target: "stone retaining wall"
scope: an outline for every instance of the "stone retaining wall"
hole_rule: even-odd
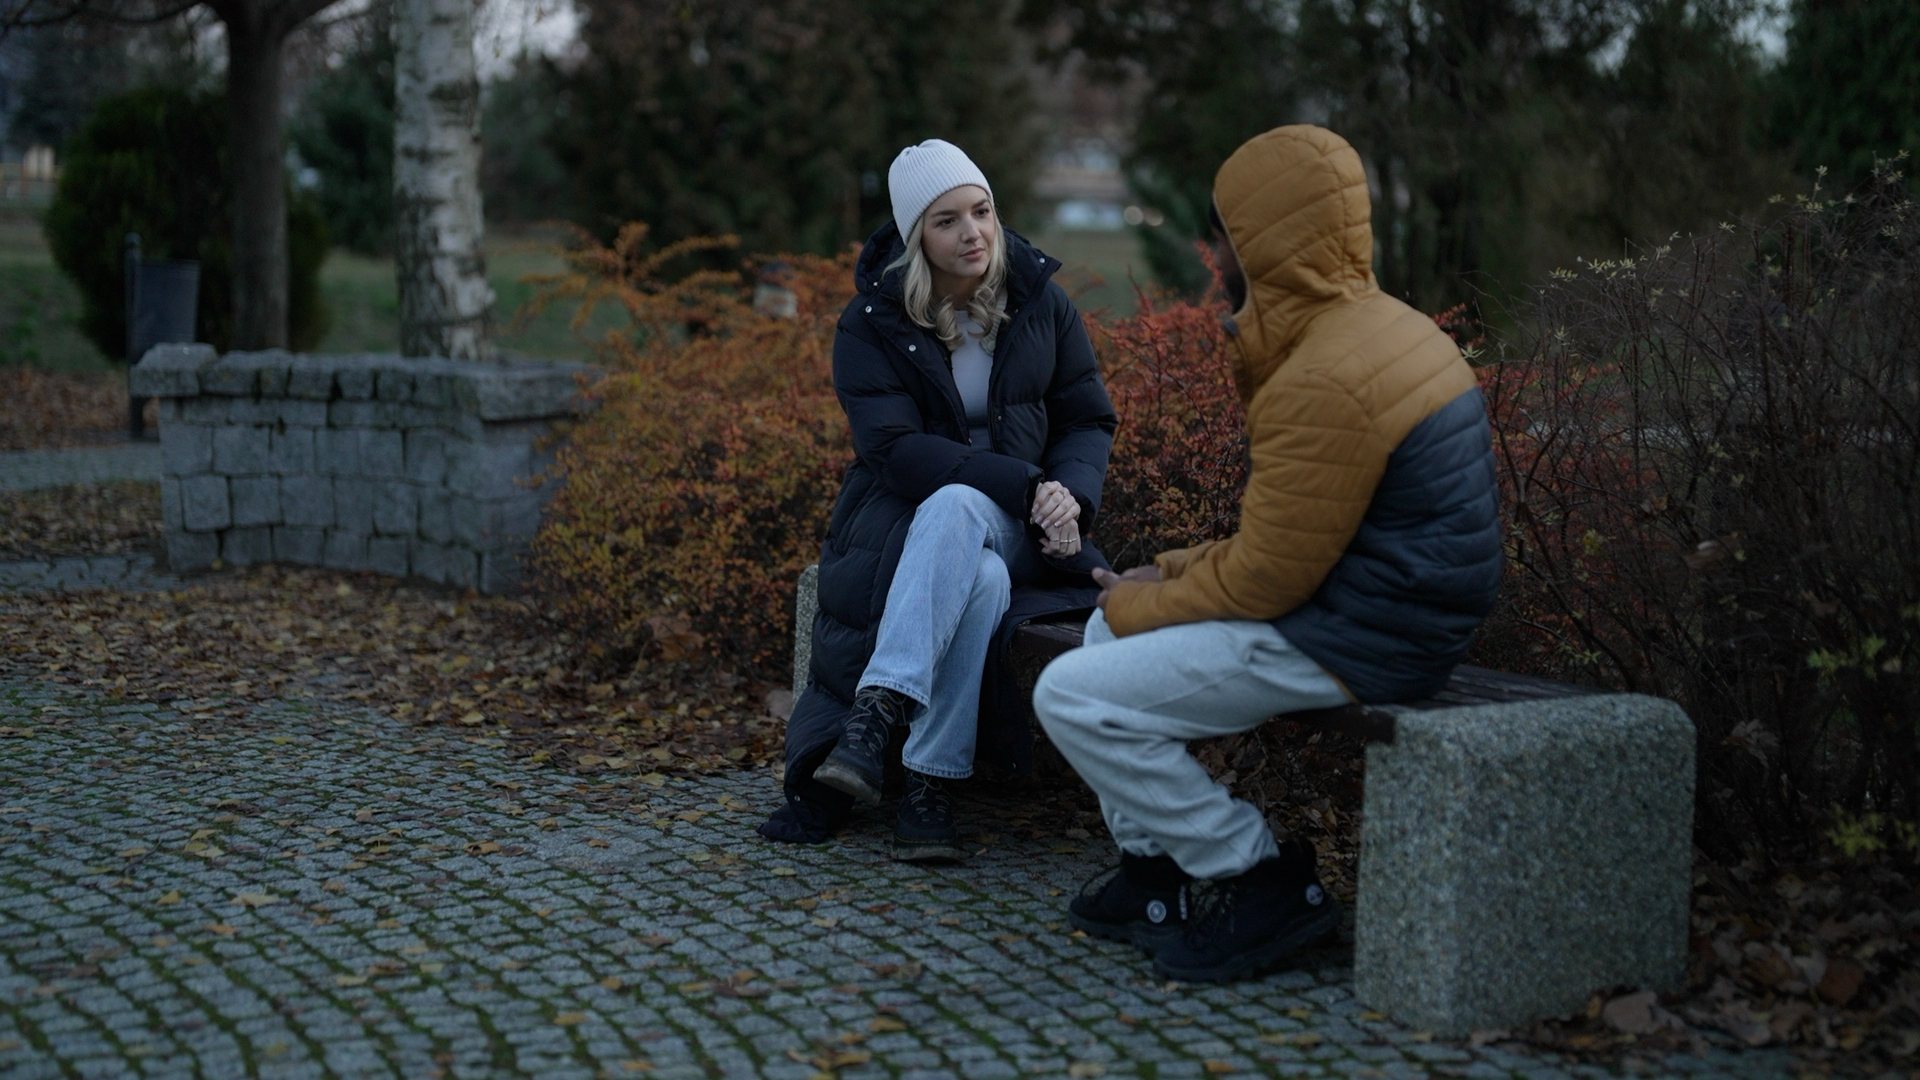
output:
[[[579,365],[530,361],[488,364],[383,355],[307,355],[273,351],[219,355],[208,345],[161,345],[130,371],[133,393],[161,398],[162,504],[169,562],[175,571],[273,561],[407,575],[498,594],[520,581],[520,561],[553,484],[531,485],[548,467],[553,424],[580,411]]]

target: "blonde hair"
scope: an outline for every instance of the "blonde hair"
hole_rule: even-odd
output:
[[[918,325],[933,332],[949,351],[959,348],[965,340],[950,298],[942,297],[934,304],[932,269],[923,249],[924,216],[915,223],[905,241],[905,251],[885,271],[904,269],[903,306],[910,319]],[[994,352],[999,328],[1008,320],[1004,285],[1007,274],[1006,236],[995,209],[995,239],[987,267],[979,285],[968,299],[966,308],[974,323],[983,330],[982,346],[990,354]]]

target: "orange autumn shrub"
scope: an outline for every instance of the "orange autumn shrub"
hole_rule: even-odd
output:
[[[772,673],[792,646],[793,583],[817,557],[852,444],[830,382],[833,326],[851,291],[852,252],[838,259],[797,256],[748,259],[743,272],[670,273],[689,256],[728,250],[732,239],[686,241],[654,253],[644,252],[645,226],[631,224],[610,247],[586,242],[568,255],[569,272],[541,278],[531,315],[556,302],[578,304],[575,327],[584,327],[599,305],[618,305],[628,320],[595,344],[609,375],[594,387],[600,410],[576,427],[555,466],[565,479],[533,544],[534,592],[547,613],[618,660],[649,649],[668,659],[705,654]],[[1232,534],[1246,473],[1245,433],[1217,296],[1196,304],[1143,295],[1138,315],[1109,322],[1087,320],[1121,422],[1095,540],[1120,567],[1146,562],[1159,551]],[[796,314],[791,319],[757,314],[752,303],[755,270],[776,262],[786,264]]]
[[[601,408],[574,429],[555,466],[565,481],[533,543],[534,592],[549,614],[619,659],[650,646],[669,660],[700,653],[770,670],[792,645],[793,582],[817,558],[832,502],[852,451],[846,425],[831,388],[832,329],[849,290],[852,258],[785,257],[797,313],[789,319],[754,312],[752,273],[700,271],[669,281],[666,272],[687,255],[729,248],[732,239],[686,241],[652,254],[644,252],[645,226],[629,225],[611,246],[584,245],[569,255],[570,272],[541,278],[533,313],[554,302],[578,303],[577,328],[602,304],[619,305],[629,320],[595,345],[608,374],[593,388]]]
[[[1244,412],[1232,378],[1230,343],[1222,325],[1228,306],[1216,292],[1199,302],[1170,301],[1142,291],[1137,314],[1107,324],[1090,317],[1087,322],[1119,421],[1113,455],[1092,540],[1118,569],[1149,563],[1158,552],[1230,536],[1237,529],[1240,498],[1246,481],[1247,447]]]

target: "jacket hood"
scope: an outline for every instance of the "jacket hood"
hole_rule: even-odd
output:
[[[898,303],[902,297],[904,271],[898,270],[888,273],[887,269],[904,252],[904,240],[895,224],[890,220],[873,233],[866,242],[856,262],[854,273],[856,289],[863,296],[884,296]],[[1009,306],[1016,309],[1038,293],[1061,264],[1058,260],[1044,254],[1018,233],[1002,224],[1007,246]]]
[[[1378,292],[1371,266],[1372,242],[1369,189],[1358,153],[1339,135],[1314,125],[1289,125],[1269,131],[1244,143],[1217,171],[1213,195],[1248,284],[1246,303],[1232,316],[1240,349],[1234,372],[1242,400],[1247,402],[1288,357],[1310,320],[1328,308],[1359,300]]]

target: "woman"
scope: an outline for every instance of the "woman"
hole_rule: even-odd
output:
[[[871,237],[856,265],[857,294],[838,323],[833,376],[858,452],[836,504],[822,553],[810,680],[787,725],[786,805],[761,826],[763,836],[797,842],[823,842],[857,805],[878,804],[894,747],[906,771],[893,842],[896,859],[957,859],[961,855],[943,782],[972,775],[976,747],[1012,766],[1024,764],[1028,734],[1024,708],[997,659],[1014,626],[1040,615],[1089,608],[1097,591],[1088,574],[1106,561],[1081,540],[1096,515],[1116,421],[1083,326],[1066,293],[1049,279],[1060,264],[1000,225],[986,177],[957,146],[934,139],[902,151],[888,172],[894,219]]]

